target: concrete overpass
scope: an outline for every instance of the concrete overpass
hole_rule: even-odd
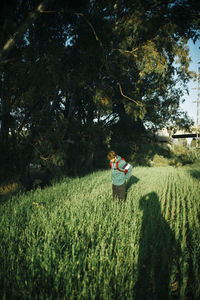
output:
[[[193,138],[197,137],[197,133],[184,133],[182,134],[174,134],[173,133],[172,138]],[[200,134],[198,134],[198,138],[200,135]]]
[[[183,130],[179,130],[175,132],[177,133],[170,134],[166,128],[161,129],[156,132],[155,137],[156,141],[162,143],[171,144],[171,146],[174,142],[174,139],[186,139],[191,138],[189,139],[196,138],[200,138],[200,126],[198,126],[198,134],[198,136],[196,131],[197,129],[196,127],[191,127],[189,131],[187,132]]]

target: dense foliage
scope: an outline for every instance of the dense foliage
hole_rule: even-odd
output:
[[[180,100],[190,75],[188,68],[189,64],[188,51],[186,44],[190,37],[195,42],[199,35],[199,2],[194,0],[160,1],[103,0],[43,1],[5,0],[1,2],[0,35],[0,152],[1,176],[5,176],[9,171],[22,170],[31,162],[38,163],[51,167],[56,166],[62,167],[71,174],[81,168],[100,167],[109,146],[128,154],[132,152],[137,143],[137,139],[144,133],[144,124],[153,127],[175,125],[186,125],[191,122],[179,109]]]

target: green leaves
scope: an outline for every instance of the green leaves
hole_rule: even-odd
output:
[[[161,55],[161,54],[158,50],[154,41],[150,40],[146,42],[146,44],[141,47],[138,54],[139,58],[137,59],[138,63],[138,68],[140,72],[139,74],[141,79],[151,74],[151,73],[155,73],[159,75],[161,79],[164,79],[166,74],[167,66],[167,60],[164,55]]]
[[[60,154],[62,150],[62,138],[72,136],[75,140],[80,138],[79,131],[84,136],[89,126],[98,125],[98,130],[102,130],[102,120],[114,120],[118,122],[127,117],[133,120],[149,121],[157,125],[166,124],[170,120],[181,116],[178,110],[181,94],[180,89],[175,93],[176,80],[183,84],[183,89],[191,75],[188,70],[189,62],[187,49],[185,45],[188,38],[196,38],[199,32],[193,33],[199,26],[195,15],[196,3],[189,1],[177,1],[172,5],[164,0],[158,1],[133,1],[129,0],[107,1],[75,1],[74,5],[63,1],[56,2],[51,0],[38,3],[32,1],[14,1],[4,5],[1,12],[2,28],[0,35],[0,55],[4,55],[4,61],[1,65],[1,75],[0,79],[1,89],[0,101],[1,119],[0,137],[4,156],[7,151],[12,158],[11,148],[29,153],[29,158],[37,157],[33,145],[44,153],[41,141],[43,140],[49,145],[45,148],[53,155],[54,150],[52,138],[56,140]],[[104,122],[103,128],[107,130],[108,137],[112,134],[110,127],[111,122]],[[5,52],[3,48],[10,37],[12,41],[12,47]],[[7,122],[11,114],[14,122]],[[187,19],[182,18],[180,14],[187,15]],[[27,132],[26,137],[22,134],[22,130]],[[99,135],[99,143],[103,135]],[[59,118],[62,113],[63,119]],[[7,160],[3,158],[2,162]]]

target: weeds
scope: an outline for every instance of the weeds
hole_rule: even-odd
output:
[[[0,298],[5,299],[163,299],[192,297],[192,299],[198,299],[200,295],[199,284],[200,269],[199,260],[199,217],[200,213],[199,194],[199,177],[198,168],[186,167],[179,168],[167,167],[156,168],[136,167],[133,172],[133,177],[127,185],[127,198],[124,204],[119,203],[112,200],[111,184],[109,171],[96,172],[81,178],[70,179],[66,178],[50,187],[23,194],[12,195],[1,205],[0,216]]]

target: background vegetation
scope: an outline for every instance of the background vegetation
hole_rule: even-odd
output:
[[[164,126],[188,126],[192,122],[179,108],[180,100],[189,78],[193,75],[188,72],[189,61],[187,43],[190,38],[195,42],[199,35],[199,1],[183,0],[172,1],[164,0],[135,0],[86,0],[60,1],[46,0],[15,1],[3,0],[1,4],[0,21],[0,168],[0,177],[4,178],[16,173],[20,174],[21,181],[27,181],[30,164],[39,164],[50,177],[59,169],[70,175],[79,173],[82,169],[91,170],[105,166],[105,155],[110,148],[114,148],[117,152],[124,153],[127,157],[140,152],[146,134],[145,128],[152,130]]]

